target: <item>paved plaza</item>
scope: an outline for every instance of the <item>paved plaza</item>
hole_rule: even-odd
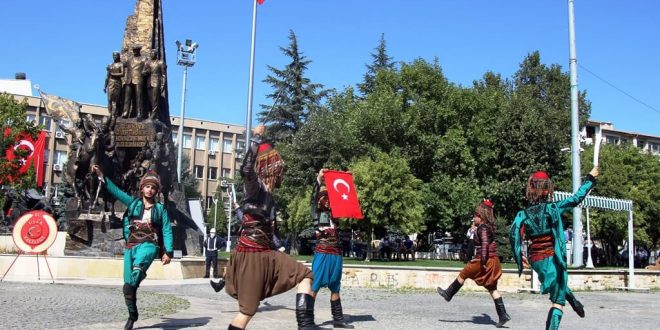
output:
[[[43,280],[39,283],[10,281],[0,282],[0,318],[5,329],[122,329],[126,316],[120,281],[114,280],[89,282],[60,280],[55,285]],[[383,289],[347,289],[341,293],[345,314],[358,329],[493,329],[497,317],[492,300],[484,292],[461,292],[448,304],[433,291],[395,291]],[[215,294],[206,280],[193,279],[180,281],[164,281],[146,280],[138,292],[138,305],[140,309],[140,318],[134,329],[225,329],[237,311],[237,303],[223,292]],[[586,318],[581,319],[568,307],[562,322],[563,329],[660,329],[660,311],[657,307],[660,293],[594,292],[577,292],[577,296],[586,306]],[[542,329],[549,304],[546,296],[531,294],[505,293],[504,298],[507,309],[513,320],[506,324],[511,329]],[[295,289],[284,294],[265,300],[248,329],[296,329],[294,307]],[[328,290],[320,292],[316,305],[316,322],[326,329],[332,329]]]

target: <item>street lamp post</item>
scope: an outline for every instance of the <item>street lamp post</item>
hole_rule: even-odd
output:
[[[586,228],[587,238],[586,246],[587,248],[587,259],[586,266],[584,267],[591,269],[595,268],[593,262],[591,254],[591,249],[593,245],[591,240],[590,233],[590,220],[589,207],[587,207],[586,210],[586,222],[587,230]]]
[[[213,196],[214,208],[214,224],[213,228],[216,228],[217,231],[217,206],[219,198],[217,197],[218,192],[216,191]]]
[[[184,67],[183,76],[182,93],[181,110],[178,134],[179,134],[178,140],[177,165],[177,169],[178,181],[181,182],[182,178],[182,171],[183,133],[185,109],[186,86],[187,78],[187,72],[188,68],[194,66],[196,59],[196,50],[199,45],[195,42],[189,39],[185,39],[185,44],[181,44],[178,40],[176,41],[177,49],[177,64]]]

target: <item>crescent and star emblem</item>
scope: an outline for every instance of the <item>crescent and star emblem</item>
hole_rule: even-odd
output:
[[[350,191],[350,187],[348,183],[344,180],[340,178],[335,180],[334,179],[333,186],[334,190],[339,193],[341,193],[342,200],[348,200],[348,194]],[[339,191],[338,186],[340,185],[345,186],[346,188],[346,192],[344,193],[342,193]]]
[[[34,152],[35,148],[33,143],[29,141],[25,140],[21,140],[14,146],[14,150],[18,150],[20,148],[18,147],[24,146],[30,150],[30,154],[27,157],[31,156]],[[25,159],[22,159],[21,162],[23,164],[25,163]]]

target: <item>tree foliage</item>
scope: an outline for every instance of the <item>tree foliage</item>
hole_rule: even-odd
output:
[[[292,60],[284,69],[278,69],[269,65],[268,68],[274,75],[268,75],[264,82],[272,85],[274,92],[266,96],[274,101],[272,105],[261,105],[262,110],[259,114],[259,118],[268,128],[268,137],[274,141],[288,141],[301,128],[308,115],[320,106],[321,99],[326,95],[327,91],[323,90],[323,85],[311,82],[309,78],[305,78],[305,72],[311,62],[299,50],[296,36],[294,32],[290,31],[289,39],[290,43],[288,48],[279,47],[283,54]]]
[[[365,217],[364,221],[347,222],[350,226],[372,232],[397,231],[409,234],[417,232],[449,232],[461,238],[469,226],[470,216],[481,199],[489,197],[495,204],[499,250],[502,256],[508,257],[507,229],[518,210],[525,206],[524,194],[527,177],[535,170],[544,170],[550,173],[559,190],[570,190],[570,158],[561,149],[570,146],[571,124],[570,111],[570,78],[558,64],[547,65],[543,63],[539,52],[532,52],[523,58],[517,71],[509,79],[488,71],[470,86],[455,85],[446,78],[437,59],[432,62],[420,59],[401,64],[397,71],[394,67],[366,72],[371,78],[367,91],[363,82],[356,84],[363,96],[356,96],[352,87],[328,94],[327,102],[310,112],[297,131],[278,147],[287,163],[287,173],[283,187],[276,194],[282,218],[297,231],[309,223],[307,192],[320,168],[329,168],[352,171]],[[603,176],[594,194],[633,199],[635,204],[636,240],[647,246],[657,246],[659,235],[658,199],[659,175],[657,157],[642,154],[635,148],[612,149],[608,146],[602,149]],[[625,221],[615,220],[615,213],[601,217],[601,212],[595,212],[594,235],[608,242],[615,251],[625,238]],[[579,94],[579,120],[583,125],[589,116],[592,107],[582,90]],[[583,159],[583,174],[589,171],[591,161]],[[382,38],[382,55],[386,54]]]

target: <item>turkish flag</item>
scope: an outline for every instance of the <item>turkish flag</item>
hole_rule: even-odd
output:
[[[263,4],[265,0],[256,0],[259,5]]]
[[[328,193],[332,215],[333,218],[347,218],[362,219],[363,215],[359,203],[355,186],[353,182],[353,178],[351,173],[331,170],[325,170],[323,174]]]
[[[18,170],[19,175],[27,172],[30,166],[34,165],[38,186],[42,186],[43,184],[44,173],[43,168],[44,155],[46,140],[46,135],[44,131],[40,131],[36,140],[32,139],[28,134],[23,133],[18,135],[14,144],[14,145],[6,150],[6,159],[12,161],[18,157],[15,151],[26,151],[27,155],[20,160],[21,164]],[[6,129],[5,134],[7,135],[8,131]],[[13,178],[9,178],[10,182]]]

